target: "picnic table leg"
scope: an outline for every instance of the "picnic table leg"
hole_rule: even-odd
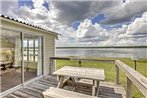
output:
[[[73,82],[75,82],[75,79],[72,77],[70,77],[70,80]]]
[[[57,75],[57,80],[59,83],[59,77],[61,77]]]
[[[63,81],[64,83],[64,76],[58,76],[59,80],[57,88],[58,87],[59,88],[63,88],[64,84]]]
[[[8,68],[14,68],[13,65],[13,63],[10,63],[10,67]]]
[[[93,80],[92,95],[93,96],[98,96],[99,92],[99,81]]]

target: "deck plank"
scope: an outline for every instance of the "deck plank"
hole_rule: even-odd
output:
[[[13,94],[19,97],[24,98],[35,98],[35,97],[22,92],[18,90],[13,93]]]
[[[21,91],[31,95],[37,98],[42,98],[43,96],[39,93],[35,91],[25,88],[21,90],[19,91]]]
[[[3,98],[20,98],[20,97],[13,94],[10,94],[7,96]]]
[[[34,91],[38,93],[42,93],[42,91],[35,88],[29,87],[25,87],[28,89]]]
[[[38,85],[32,84],[30,85],[29,86],[35,89],[37,89],[41,91],[44,91],[46,89]]]
[[[48,89],[48,87],[44,85],[40,84],[36,82],[35,82],[32,84],[30,85],[33,86],[41,88],[42,90],[47,89]]]
[[[38,80],[34,81],[34,82],[27,85],[25,87],[18,90],[12,93],[7,95],[7,96],[4,97],[7,98],[43,98],[42,92],[49,88],[50,87],[56,87],[57,85],[57,78],[53,76],[46,76],[42,78],[41,78]],[[100,82],[100,88],[99,97],[102,98],[125,98],[125,92],[124,88],[120,85],[116,85],[115,83],[105,82]],[[70,85],[71,86],[65,86],[65,88],[63,89],[70,90],[74,90],[76,92],[85,93],[83,94],[91,95],[91,88],[77,87],[76,89],[74,86]]]

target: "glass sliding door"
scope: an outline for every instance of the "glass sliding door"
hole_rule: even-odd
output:
[[[22,84],[26,81],[30,80],[38,76],[42,75],[43,58],[42,47],[42,37],[24,33],[22,32],[12,30],[4,29],[1,28],[0,43],[0,71],[0,80],[1,78],[0,85],[0,92],[3,92],[12,88],[20,84]]]
[[[21,33],[16,31],[5,29],[1,29],[0,42],[0,65],[1,69],[0,70],[1,70],[0,74],[1,82],[0,80],[1,88],[0,86],[1,90],[0,91],[3,92],[18,85],[22,83],[22,65],[21,61],[22,63],[21,52]]]
[[[24,81],[26,81],[38,76],[42,74],[42,48],[41,41],[41,37],[28,34],[26,34],[24,33],[23,47],[24,49],[23,48],[24,52]]]

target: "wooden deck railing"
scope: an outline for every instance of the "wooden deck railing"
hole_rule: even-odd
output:
[[[113,63],[116,61],[114,60],[101,60],[90,58],[83,58],[69,57],[50,57],[50,66],[49,64],[50,68],[49,73],[50,75],[55,71],[56,67],[55,65],[54,67],[55,63],[54,60],[63,60],[74,61],[72,60],[77,61],[79,62],[79,67],[81,67],[83,61],[87,61],[100,62],[106,62]]]
[[[85,58],[80,58],[70,57],[72,58],[68,57],[51,57],[50,60],[50,74],[49,72],[50,76],[55,70],[55,67],[54,60],[75,60],[79,62],[79,66],[81,66],[82,61],[90,61],[103,62],[107,62],[114,63],[116,66],[116,84],[119,84],[119,72],[120,70],[125,73],[125,74],[127,78],[126,93],[126,98],[132,98],[132,93],[131,95],[132,90],[131,88],[133,83],[145,97],[146,98],[147,98],[147,78],[138,72],[136,71],[132,68],[127,65],[119,60],[102,60]]]
[[[136,71],[132,68],[127,65],[119,60],[117,60],[115,61],[116,69],[116,81],[117,85],[119,82],[119,69],[124,72],[127,77],[127,81],[126,92],[126,97],[128,98],[132,98],[131,93],[131,89],[133,83],[140,91],[141,93],[142,91],[142,93],[145,97],[146,98],[147,98],[147,78],[138,72]]]

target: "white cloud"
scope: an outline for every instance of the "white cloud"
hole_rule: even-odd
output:
[[[100,26],[100,24],[92,24],[91,20],[86,19],[86,20],[82,22],[78,28],[77,32],[78,38],[79,43],[83,43],[83,44],[87,45],[87,42],[88,42],[92,43],[90,45],[93,46],[125,46],[132,45],[130,46],[137,45],[147,45],[147,16],[147,12],[146,12],[142,14],[142,17],[138,18],[136,18],[133,22],[128,25],[123,25],[122,28],[115,28],[110,31],[105,29]],[[89,45],[89,43],[88,44]]]
[[[17,18],[17,16],[14,11],[17,10],[18,6],[18,0],[0,0],[0,13],[7,16],[15,18]]]
[[[123,43],[125,42],[121,41],[121,39],[119,37],[120,34],[125,34],[127,29],[127,25],[123,25],[122,27],[123,28],[113,29],[108,33],[110,33],[109,38],[109,39],[105,41],[105,45],[107,46],[111,45],[109,46],[116,46],[114,45],[120,46],[118,45],[122,46],[120,45],[129,45],[125,43],[125,44]]]
[[[77,36],[79,39],[79,41],[83,41],[87,42],[88,41],[90,42],[93,41],[91,42],[96,41],[98,42],[99,41],[103,41],[107,39],[109,35],[107,31],[100,26],[99,24],[95,24],[93,25],[91,20],[85,19],[84,22],[81,23],[78,28],[77,32]]]
[[[147,10],[146,3],[147,1],[145,0],[141,0],[138,2],[137,0],[133,1],[129,0],[125,0],[128,1],[124,3],[120,0],[97,0],[89,1],[91,0],[85,1],[69,1],[51,0],[53,1],[49,1],[50,5],[50,8],[52,13],[48,14],[51,16],[49,17],[54,17],[54,21],[55,20],[65,25],[69,25],[68,26],[74,21],[82,21],[86,19],[87,18],[91,18],[95,16],[99,13],[100,14],[105,14],[107,18],[108,19],[104,20],[104,23],[109,24],[119,23],[131,21],[134,16],[141,14],[145,11]]]
[[[147,27],[146,29],[147,25],[147,12],[145,12],[141,15],[143,16],[139,18],[136,18],[133,22],[128,25],[126,33],[124,34],[119,35],[120,38],[129,37],[127,38],[132,37],[138,37],[136,36],[141,37],[146,37],[147,35]]]
[[[109,38],[106,43],[108,43],[105,45],[115,45],[113,46],[118,45],[116,46],[123,45],[128,46],[128,45],[132,46],[133,45],[147,45],[147,27],[146,29],[147,25],[147,12],[146,12],[142,14],[142,17],[138,18],[136,18],[133,22],[128,25],[124,25],[123,27],[118,29],[114,29],[110,32],[111,34]]]
[[[128,22],[132,20],[132,18],[143,13],[143,12],[147,11],[147,6],[146,8],[147,0],[125,0],[128,1],[122,4],[121,2],[118,6],[116,6],[112,7],[106,10],[105,10],[104,14],[105,13],[107,19],[102,22],[102,23],[109,24],[113,24],[117,23]]]
[[[117,43],[120,39],[118,38],[119,34],[124,34],[126,31],[126,26],[124,26],[121,28],[117,29],[113,29],[111,32],[101,27],[100,24],[95,24],[93,25],[91,21],[91,20],[86,19],[85,21],[80,24],[77,31],[78,39],[79,43],[86,44],[84,45],[97,46],[106,46],[117,45]]]
[[[141,18],[136,18],[128,27],[128,29],[126,33],[128,34],[126,35],[147,35],[147,12],[143,13],[143,14]]]
[[[147,45],[147,27],[146,29],[147,25],[147,12],[144,12],[142,15],[142,17],[138,18],[135,19],[132,23],[127,26],[127,28],[126,33],[122,34],[121,33],[118,37],[125,42],[126,42],[127,45]]]
[[[91,18],[97,15],[97,13],[102,13],[102,11],[110,8],[115,6],[120,3],[120,1],[116,1],[114,0],[110,1],[104,0],[105,1],[100,0],[88,1],[73,1],[75,0],[71,1],[55,1],[53,0],[49,2],[51,7],[50,9],[52,10],[52,14],[50,15],[54,15],[50,17],[54,17],[54,21],[55,20],[65,25],[66,25],[70,26],[72,22],[77,21],[81,21],[86,19],[87,18]]]
[[[47,12],[48,11],[46,7],[45,7],[42,5],[46,2],[43,0],[32,0],[33,2],[33,6],[34,4],[35,10],[36,8],[38,12]]]
[[[19,15],[19,18],[23,19],[23,20],[33,24],[37,24],[37,22],[41,22],[41,21],[45,23],[46,21],[44,20],[48,19],[48,15],[46,11],[45,13],[44,10],[32,9],[31,9],[26,6],[23,6],[21,7],[16,11],[15,12],[18,17]]]

